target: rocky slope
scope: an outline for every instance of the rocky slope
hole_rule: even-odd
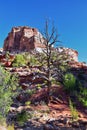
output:
[[[8,67],[5,63],[4,66],[7,66],[4,68],[8,70],[12,73],[15,73],[19,75],[20,80],[19,81],[21,86],[23,90],[23,93],[21,93],[15,102],[16,106],[14,104],[11,108],[11,113],[8,117],[11,122],[15,117],[16,113],[21,113],[21,111],[25,110],[32,114],[33,115],[31,119],[30,119],[26,122],[22,126],[15,122],[15,130],[54,130],[65,130],[63,129],[71,130],[75,129],[80,130],[85,130],[87,129],[86,124],[87,126],[87,112],[83,108],[81,109],[80,107],[79,116],[79,121],[77,122],[72,122],[71,119],[72,119],[70,110],[67,99],[67,95],[64,94],[60,87],[56,86],[53,86],[53,89],[55,89],[56,95],[62,95],[62,99],[59,97],[51,100],[48,107],[46,104],[43,104],[43,99],[45,99],[46,91],[43,85],[43,90],[39,89],[38,87],[38,83],[39,83],[43,84],[43,80],[42,75],[44,74],[40,71],[38,66],[28,67],[29,66],[24,67],[16,68],[9,66]],[[73,73],[77,73],[83,71],[83,74],[86,75],[87,71],[87,66],[82,63],[76,62],[78,61],[73,61],[71,64]],[[35,94],[30,98],[30,97],[26,95],[25,91],[30,90],[32,90],[37,89],[37,93]],[[25,103],[28,99],[33,104],[32,106],[28,108],[25,104]],[[5,55],[2,55],[1,58],[1,62],[5,61]],[[10,55],[11,60],[15,59],[13,55]],[[5,128],[0,127],[0,128],[4,130]],[[42,99],[42,102],[38,102],[41,101]],[[60,90],[58,89],[60,88]]]
[[[79,121],[77,122],[72,123],[71,120],[72,119],[70,110],[68,102],[68,97],[63,91],[62,86],[58,86],[54,84],[52,87],[52,91],[56,93],[55,94],[50,101],[49,105],[43,104],[43,99],[45,99],[46,94],[47,90],[44,86],[44,78],[43,80],[44,73],[41,72],[41,70],[38,65],[33,66],[13,67],[11,65],[11,61],[12,63],[16,55],[12,54],[9,54],[9,60],[5,53],[1,50],[0,58],[0,62],[5,68],[7,70],[14,74],[14,73],[18,74],[19,78],[19,83],[22,88],[23,92],[17,97],[17,100],[15,100],[13,105],[11,108],[11,115],[9,116],[10,120],[15,117],[15,113],[21,113],[22,109],[27,111],[33,115],[33,117],[26,122],[25,122],[23,126],[18,125],[16,121],[15,126],[15,130],[62,130],[67,129],[71,130],[76,129],[80,130],[87,129],[86,127],[87,123],[87,109],[80,108],[78,112],[79,112]],[[24,26],[25,27],[14,27],[5,40],[3,50],[5,51],[9,51],[13,53],[35,50],[40,50],[45,47],[43,43],[44,40],[42,36],[38,31],[37,29],[32,28]],[[85,87],[87,87],[87,82],[86,84],[87,78],[87,66],[83,63],[78,62],[78,52],[72,49],[66,48],[59,48],[55,50],[59,52],[65,51],[69,56],[70,60],[69,64],[71,67],[71,72],[77,76],[77,77],[83,75],[84,79],[83,78]],[[36,91],[30,98],[29,94],[27,97],[26,91],[29,91],[27,90],[31,90],[31,92]],[[27,108],[25,102],[30,100],[31,104],[30,108]],[[41,87],[39,86],[41,83]]]

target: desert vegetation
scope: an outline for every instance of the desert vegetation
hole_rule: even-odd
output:
[[[59,119],[63,126],[64,127],[76,127],[80,128],[81,127],[83,128],[84,125],[80,126],[81,121],[81,119],[79,123],[79,119],[81,115],[80,113],[82,113],[87,114],[87,87],[85,86],[86,82],[86,78],[85,69],[87,69],[86,65],[81,66],[84,68],[76,68],[71,66],[71,63],[76,64],[76,62],[63,50],[59,52],[57,48],[53,47],[53,45],[57,42],[59,42],[58,35],[55,27],[52,24],[51,32],[49,32],[49,24],[46,20],[46,24],[43,36],[44,36],[44,42],[45,48],[42,52],[38,52],[34,50],[30,52],[24,52],[17,54],[12,55],[11,53],[7,52],[1,57],[0,62],[0,120],[4,119],[2,120],[9,126],[7,130],[13,129],[24,128],[30,121],[32,125],[32,123],[37,120],[41,126],[44,130],[51,130],[52,128],[55,130],[59,123]],[[63,118],[61,117],[55,116],[63,112],[66,107],[67,108],[69,109],[69,116],[68,118],[66,113]],[[51,124],[54,122],[49,121],[52,117],[54,121],[58,120],[56,125],[52,125],[51,127],[50,122]],[[52,116],[53,108],[55,108],[53,112],[58,114],[54,115],[54,119]],[[37,125],[36,129],[40,129]],[[10,62],[10,66],[9,64],[7,65],[8,62]],[[56,111],[59,110],[60,108],[60,111]],[[64,106],[65,108],[62,108]],[[47,124],[45,123],[48,122]]]

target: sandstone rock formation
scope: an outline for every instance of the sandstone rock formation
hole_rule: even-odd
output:
[[[13,27],[11,31],[8,35],[4,42],[3,50],[6,51],[15,52],[26,51],[35,50],[33,49],[40,50],[42,48],[44,48],[44,44],[43,43],[44,40],[42,35],[41,34],[37,29],[26,26],[20,26],[18,27]]]
[[[45,49],[45,45],[43,44],[44,40],[43,36],[41,34],[37,29],[26,26],[21,26],[17,27],[13,27],[11,31],[8,35],[4,42],[3,50],[6,51],[12,52],[14,53],[27,51],[36,50],[40,52],[41,52],[44,47]],[[72,60],[77,61],[78,61],[78,52],[72,49],[66,48],[58,48],[58,50],[59,52],[66,51],[64,52],[70,56]]]
[[[37,29],[26,26],[21,26],[17,27],[13,27],[11,31],[8,35],[4,42],[3,50],[5,51],[14,52],[23,52],[34,50],[38,50],[39,52],[42,51],[43,48],[45,48],[45,45],[43,44],[44,40],[43,36],[41,34]],[[59,52],[66,51],[64,52],[70,56],[72,60],[77,61],[78,61],[78,52],[72,49],[61,47],[62,48],[58,48],[58,49]]]
[[[62,53],[60,52],[65,52],[66,55],[69,55],[70,61],[73,60],[77,62],[78,62],[78,52],[75,50],[70,48],[60,47],[56,50],[58,50],[58,52]]]

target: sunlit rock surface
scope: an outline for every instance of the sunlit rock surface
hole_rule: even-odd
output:
[[[44,40],[43,36],[41,34],[37,29],[26,26],[21,26],[17,27],[13,27],[10,33],[8,33],[8,35],[4,41],[4,43],[3,50],[6,51],[13,52],[17,52],[28,51],[36,49],[37,50],[41,51],[42,48],[44,48],[44,43],[43,45]]]

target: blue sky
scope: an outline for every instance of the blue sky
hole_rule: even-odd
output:
[[[87,0],[12,0],[0,0],[0,47],[4,46],[3,45],[4,40],[9,32],[13,26],[21,26],[25,25],[37,28],[42,31],[44,27],[46,17],[47,18],[48,18],[55,23],[55,26],[58,30],[60,37],[58,38],[62,41],[62,45],[66,47],[72,48],[78,51],[79,53],[79,61],[86,61],[87,63]]]

